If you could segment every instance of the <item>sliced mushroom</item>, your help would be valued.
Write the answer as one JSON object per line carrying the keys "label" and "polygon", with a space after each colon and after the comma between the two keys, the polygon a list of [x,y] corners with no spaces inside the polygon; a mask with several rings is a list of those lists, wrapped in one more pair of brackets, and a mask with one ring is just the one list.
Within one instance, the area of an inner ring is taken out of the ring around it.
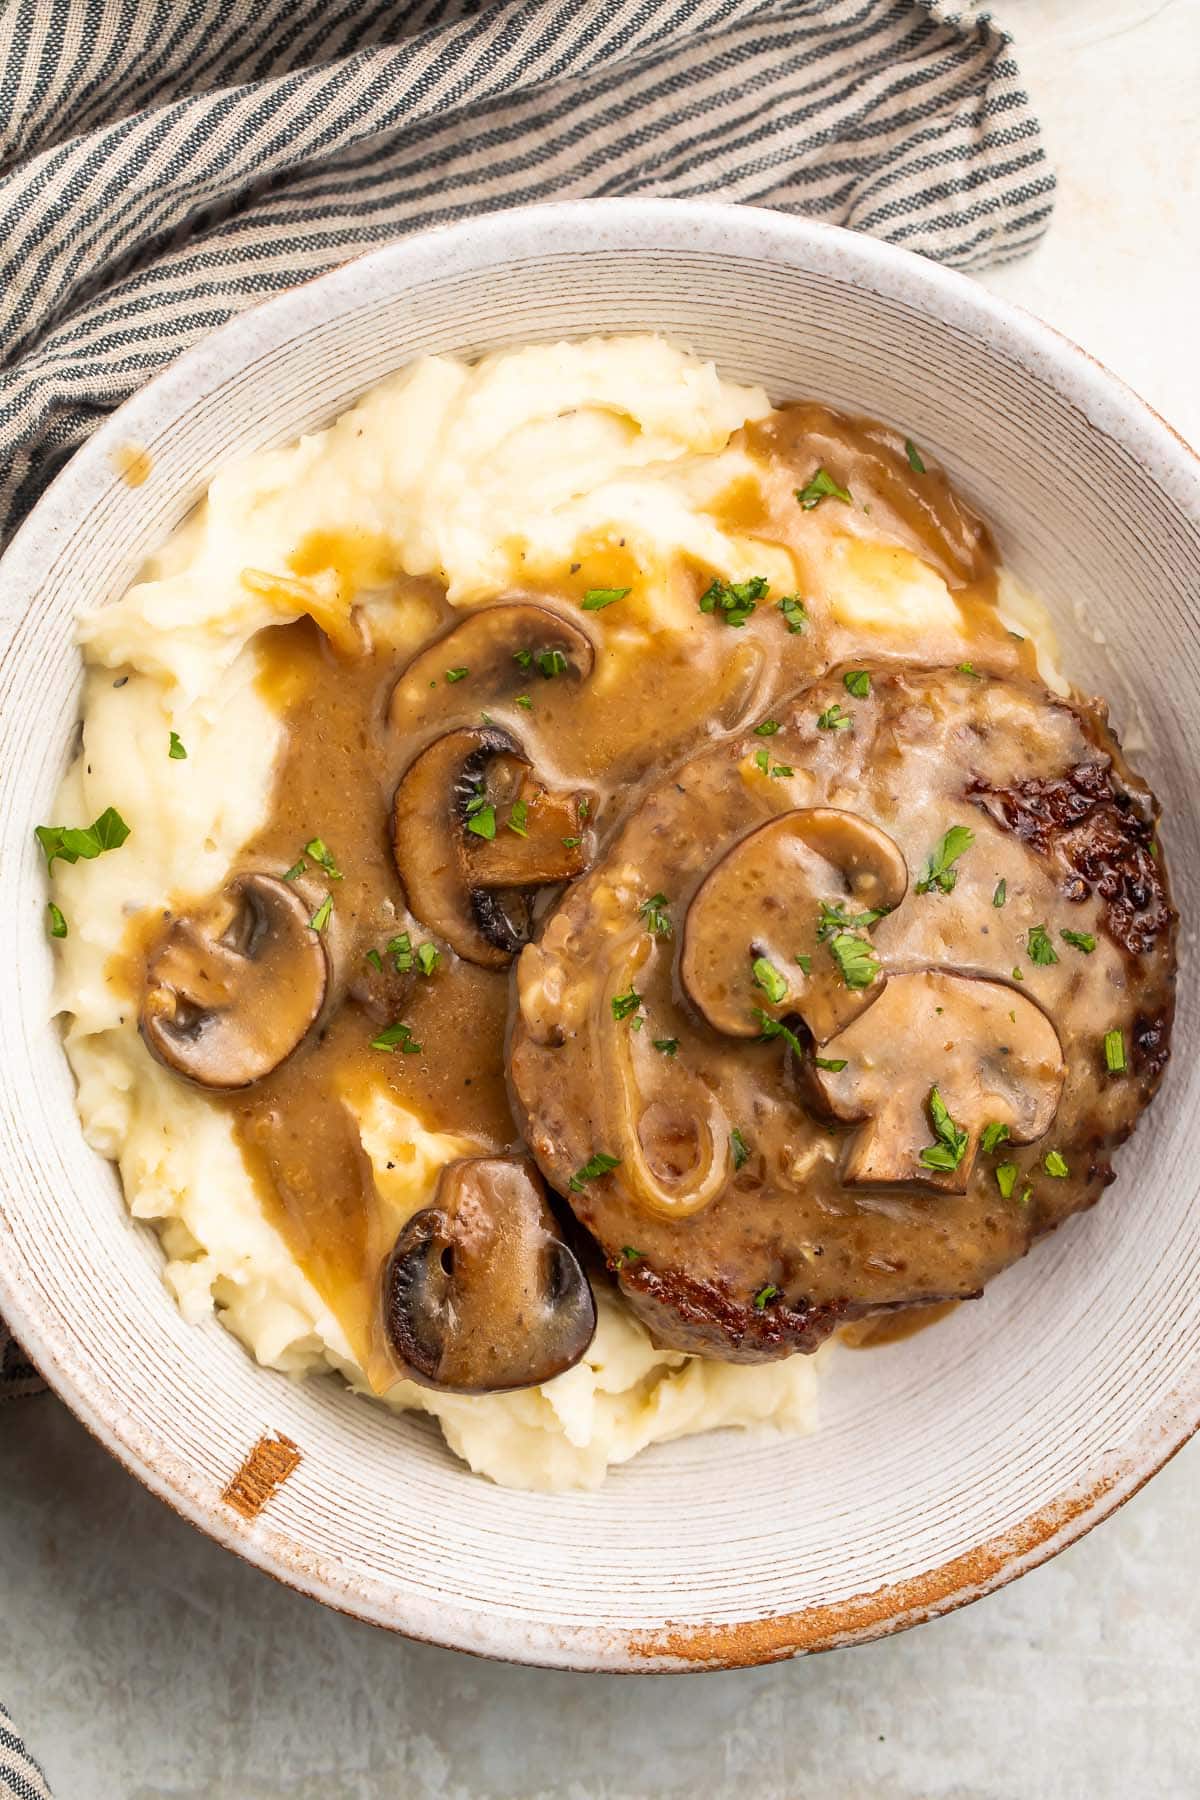
{"label": "sliced mushroom", "polygon": [[238,877],[199,909],[176,919],[149,958],[139,1024],[143,1039],[155,1057],[174,1072],[209,1089],[241,1089],[269,1074],[296,1049],[321,1013],[330,985],[330,962],[324,937],[310,926],[312,907],[308,898],[275,876],[253,873]]}
{"label": "sliced mushroom", "polygon": [[534,1166],[524,1158],[478,1157],[453,1162],[442,1171],[433,1205],[416,1214],[402,1230],[385,1271],[383,1305],[385,1331],[395,1355],[414,1380],[443,1390],[467,1393],[492,1392],[542,1384],[576,1364],[592,1341],[596,1320],[593,1294],[576,1256],[563,1239]]}
{"label": "sliced mushroom", "polygon": [[[394,684],[389,711],[391,724],[409,731],[423,720],[446,715],[447,706],[474,712],[506,695],[527,689],[531,682],[547,675],[585,681],[593,669],[594,651],[590,639],[576,624],[545,607],[525,600],[496,604],[467,614],[436,642],[418,653]],[[451,671],[465,670],[466,674],[447,685],[445,676]]]}
{"label": "sliced mushroom", "polygon": [[[761,1031],[760,1011],[774,1018],[799,1014],[819,1044],[876,1001],[886,984],[882,972],[859,987],[846,984],[839,961],[817,937],[822,905],[840,907],[849,921],[892,910],[904,898],[909,874],[902,854],[891,838],[857,814],[819,806],[785,812],[738,841],[710,871],[693,898],[686,916],[680,970],[683,989],[714,1029],[727,1035],[750,1038]],[[761,958],[774,973],[754,970]],[[771,997],[780,980],[787,991]]]}
{"label": "sliced mushroom", "polygon": [[393,821],[393,855],[412,913],[466,960],[487,967],[502,967],[530,936],[530,894],[536,887],[573,878],[587,865],[586,835],[580,818],[583,795],[552,790],[537,781],[521,746],[507,733],[492,726],[460,729],[433,741],[409,767],[395,793]]}
{"label": "sliced mushroom", "polygon": [[[814,1079],[833,1116],[846,1122],[865,1121],[849,1145],[841,1177],[847,1185],[917,1185],[956,1194],[966,1193],[983,1129],[990,1124],[1006,1126],[1008,1143],[1031,1143],[1048,1131],[1056,1114],[1065,1076],[1065,1063],[1056,1029],[1037,1005],[1005,983],[965,975],[928,970],[892,976],[876,1005],[823,1047],[822,1062],[844,1066],[813,1069]],[[921,1158],[939,1142],[930,1102],[935,1088],[955,1128],[968,1135],[954,1168],[940,1168]]]}

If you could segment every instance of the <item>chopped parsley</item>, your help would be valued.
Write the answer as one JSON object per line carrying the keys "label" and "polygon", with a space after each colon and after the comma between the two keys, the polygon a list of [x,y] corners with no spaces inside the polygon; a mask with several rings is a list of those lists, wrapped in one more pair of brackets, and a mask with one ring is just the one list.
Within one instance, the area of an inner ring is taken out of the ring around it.
{"label": "chopped parsley", "polygon": [[291,881],[296,879],[306,871],[307,865],[305,859],[302,857],[285,872],[280,879]]}
{"label": "chopped parsley", "polygon": [[1011,974],[1013,979],[1017,981],[1024,981],[1024,975],[1019,965],[1013,967]]}
{"label": "chopped parsley", "polygon": [[1006,904],[1007,894],[1007,887],[1006,880],[1002,878],[998,881],[992,899],[992,907],[1001,908]]}
{"label": "chopped parsley", "polygon": [[467,830],[488,841],[494,840],[496,833],[496,819],[494,806],[487,802],[481,779],[465,805]]}
{"label": "chopped parsley", "polygon": [[795,595],[790,595],[781,598],[777,603],[778,607],[784,618],[790,634],[804,634],[808,620],[808,616],[803,602]]}
{"label": "chopped parsley", "polygon": [[970,661],[965,661],[956,666],[958,671],[969,677],[976,679],[982,679],[979,672]]}
{"label": "chopped parsley", "polygon": [[661,1038],[652,1040],[654,1049],[667,1056],[672,1057],[676,1055],[679,1047],[679,1038]]}
{"label": "chopped parsley", "polygon": [[517,835],[527,838],[527,815],[528,809],[526,801],[517,799],[511,806],[507,827]]}
{"label": "chopped parsley", "polygon": [[1048,966],[1057,963],[1059,959],[1045,926],[1039,924],[1030,928],[1027,934],[1027,944],[1028,952],[1033,963],[1039,966]]}
{"label": "chopped parsley", "polygon": [[775,735],[780,729],[780,723],[773,719],[767,719],[754,728],[754,734],[761,737],[769,737]]}
{"label": "chopped parsley", "polygon": [[514,703],[519,707],[525,710],[532,710],[533,705],[531,697],[527,694],[520,694],[515,697]]}
{"label": "chopped parsley", "polygon": [[871,684],[869,672],[865,670],[850,670],[845,673],[843,677],[844,686],[853,697],[861,699],[869,696],[871,689]]}
{"label": "chopped parsley", "polygon": [[1107,1071],[1112,1074],[1126,1072],[1127,1066],[1125,1045],[1123,1033],[1119,1028],[1107,1031],[1104,1037],[1104,1052]]}
{"label": "chopped parsley", "polygon": [[811,955],[803,954],[797,954],[794,959],[795,963],[800,967],[805,975],[811,974],[811,966],[812,960]]}
{"label": "chopped parsley", "polygon": [[586,820],[590,812],[590,799],[586,795],[581,797],[578,803],[578,816],[581,821]]}
{"label": "chopped parsley", "polygon": [[904,445],[906,457],[911,468],[917,474],[926,474],[926,467],[917,447],[911,438],[907,438]]}
{"label": "chopped parsley", "polygon": [[750,1150],[740,1130],[734,1126],[730,1134],[734,1167],[735,1171],[739,1170],[749,1158]]}
{"label": "chopped parsley", "polygon": [[539,651],[536,657],[536,664],[543,678],[550,679],[567,672],[569,666],[567,656],[559,649],[550,648]]}
{"label": "chopped parsley", "polygon": [[372,1049],[393,1053],[398,1049],[404,1054],[419,1054],[422,1049],[421,1044],[415,1041],[410,1027],[402,1021],[395,1021],[369,1042]]}
{"label": "chopped parsley", "polygon": [[448,684],[453,685],[466,678],[470,671],[465,665],[445,670],[445,679]]}
{"label": "chopped parsley", "polygon": [[779,763],[771,765],[769,755],[766,749],[761,749],[755,752],[753,760],[760,772],[773,778],[791,778],[794,774],[794,770],[791,766]]}
{"label": "chopped parsley", "polygon": [[564,847],[571,849],[578,847],[582,840],[579,836],[564,836],[560,839]]}
{"label": "chopped parsley", "polygon": [[418,946],[415,953],[416,962],[421,974],[426,977],[432,976],[440,959],[440,951],[432,942],[426,941]]}
{"label": "chopped parsley", "polygon": [[840,932],[829,941],[829,948],[837,964],[845,985],[852,989],[864,989],[874,982],[879,972],[879,959],[872,945],[866,940],[850,932]]}
{"label": "chopped parsley", "polygon": [[853,729],[853,716],[845,712],[839,703],[835,703],[817,717],[817,727],[821,730],[836,731]]}
{"label": "chopped parsley", "polygon": [[319,933],[323,930],[328,923],[333,909],[333,900],[332,895],[327,893],[322,901],[310,918],[309,925],[312,930]]}
{"label": "chopped parsley", "polygon": [[643,999],[632,985],[626,991],[613,997],[611,1001],[612,1017],[617,1021],[622,1021],[639,1010]]}
{"label": "chopped parsley", "polygon": [[1012,1197],[1018,1173],[1018,1166],[1012,1162],[1005,1162],[998,1165],[995,1170],[995,1178],[1002,1197],[1007,1200]]}
{"label": "chopped parsley", "polygon": [[399,973],[406,973],[413,968],[414,954],[409,933],[405,932],[391,939],[386,947],[387,953],[392,956],[395,969]]}
{"label": "chopped parsley", "polygon": [[1097,940],[1093,934],[1064,929],[1059,931],[1061,939],[1069,945],[1085,954],[1091,954],[1095,949]]}
{"label": "chopped parsley", "polygon": [[667,908],[669,903],[665,894],[660,892],[653,895],[639,906],[638,912],[651,936],[660,939],[669,939],[673,934],[673,926]]}
{"label": "chopped parsley", "polygon": [[48,935],[53,939],[65,939],[68,934],[68,927],[65,917],[60,909],[53,901],[48,901],[47,906],[47,925]]}
{"label": "chopped parsley", "polygon": [[621,588],[607,588],[587,589],[582,604],[583,610],[592,611],[601,610],[626,597],[632,590],[628,587]]}
{"label": "chopped parsley", "polygon": [[620,1166],[621,1159],[602,1152],[595,1152],[575,1173],[569,1180],[568,1185],[572,1192],[582,1192],[586,1182],[600,1178]]}
{"label": "chopped parsley", "polygon": [[618,1260],[622,1263],[627,1263],[643,1259],[645,1254],[640,1249],[627,1245],[621,1248]]}
{"label": "chopped parsley", "polygon": [[756,608],[758,601],[766,597],[770,584],[765,577],[756,576],[740,582],[730,583],[716,577],[701,596],[698,605],[701,612],[708,614],[719,614],[730,627],[742,627]]}
{"label": "chopped parsley", "polygon": [[960,1166],[969,1144],[969,1134],[952,1119],[936,1085],[931,1088],[927,1102],[936,1142],[920,1151],[919,1161],[925,1166],[938,1171],[953,1172]]}
{"label": "chopped parsley", "polygon": [[[817,942],[824,942],[840,931],[859,931],[868,928],[885,915],[884,909],[871,909],[852,915],[846,912],[841,902],[832,904],[821,902],[817,928]],[[812,958],[802,958],[798,956],[796,960],[809,973]]]}
{"label": "chopped parsley", "polygon": [[772,1004],[778,1005],[788,997],[789,989],[786,980],[776,967],[765,957],[760,956],[752,962],[752,976],[755,984],[765,993]]}
{"label": "chopped parsley", "polygon": [[794,491],[803,511],[812,511],[824,498],[833,497],[845,503],[851,503],[851,494],[846,488],[840,487],[823,467],[818,467],[813,476],[804,488]]}
{"label": "chopped parsley", "polygon": [[331,880],[342,880],[343,876],[323,840],[315,838],[305,845],[305,853]]}
{"label": "chopped parsley", "polygon": [[804,1047],[795,1034],[786,1026],[760,1009],[755,1007],[754,1016],[759,1021],[761,1038],[765,1041],[777,1037],[783,1038],[799,1059],[803,1059],[805,1055]]}
{"label": "chopped parsley", "polygon": [[924,894],[935,888],[943,894],[949,894],[955,886],[958,874],[953,865],[976,840],[973,831],[963,825],[954,825],[948,830],[928,857],[916,884],[916,894]]}
{"label": "chopped parsley", "polygon": [[534,652],[526,647],[513,652],[513,659],[521,668],[528,669],[532,665],[534,658]]}
{"label": "chopped parsley", "polygon": [[991,1122],[986,1124],[981,1135],[981,1148],[985,1154],[992,1154],[1001,1143],[1008,1141],[1010,1137],[1010,1128],[1007,1123],[999,1122]]}
{"label": "chopped parsley", "polygon": [[792,778],[795,772],[793,768],[789,765],[778,763],[771,766],[770,774],[772,778]]}
{"label": "chopped parsley", "polygon": [[186,760],[188,754],[177,732],[172,729],[169,733],[169,744],[168,755],[171,760]]}
{"label": "chopped parsley", "polygon": [[120,847],[130,835],[130,829],[116,809],[110,806],[89,827],[35,826],[35,834],[45,854],[48,870],[57,859],[73,864],[79,860],[91,860],[106,851]]}
{"label": "chopped parsley", "polygon": [[760,1312],[764,1311],[769,1303],[780,1296],[781,1291],[775,1284],[767,1284],[756,1293],[753,1298],[753,1303],[755,1310]]}
{"label": "chopped parsley", "polygon": [[814,1062],[815,1067],[823,1071],[836,1073],[846,1069],[848,1059],[831,1059],[815,1057]]}
{"label": "chopped parsley", "polygon": [[365,959],[369,965],[373,967],[377,972],[382,972],[382,960],[379,951],[374,948],[370,948],[365,954]]}
{"label": "chopped parsley", "polygon": [[1066,1178],[1069,1174],[1069,1168],[1063,1156],[1056,1150],[1048,1151],[1043,1160],[1043,1166],[1047,1174],[1054,1178]]}

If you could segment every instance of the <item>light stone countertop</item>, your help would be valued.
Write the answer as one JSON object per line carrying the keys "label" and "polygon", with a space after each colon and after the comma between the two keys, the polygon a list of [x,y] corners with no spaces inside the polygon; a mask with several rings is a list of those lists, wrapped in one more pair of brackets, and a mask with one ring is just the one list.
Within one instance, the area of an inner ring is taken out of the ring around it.
{"label": "light stone countertop", "polygon": [[[0,1415],[0,1690],[42,1755],[59,1800],[709,1800],[719,1797],[839,1800],[1171,1800],[1200,1793],[1200,1541],[1191,1529],[1200,1481],[1200,1447],[1189,1448],[1115,1518],[1042,1570],[957,1615],[875,1645],[768,1669],[699,1677],[577,1676],[494,1665],[404,1642],[323,1610],[239,1562],[184,1525],[111,1462],[52,1397]],[[1124,377],[1192,441],[1200,444],[1200,0],[995,0],[995,11],[1013,27],[1060,173],[1058,216],[1034,256],[986,276],[988,286],[1058,325]]]}

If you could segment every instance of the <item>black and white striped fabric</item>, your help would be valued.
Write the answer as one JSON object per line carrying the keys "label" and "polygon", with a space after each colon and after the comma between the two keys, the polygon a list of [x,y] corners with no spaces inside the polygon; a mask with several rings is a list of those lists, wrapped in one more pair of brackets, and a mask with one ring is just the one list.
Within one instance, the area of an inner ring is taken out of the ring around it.
{"label": "black and white striped fabric", "polygon": [[0,1800],[51,1800],[51,1795],[40,1767],[33,1761],[4,1706],[0,1703]]}
{"label": "black and white striped fabric", "polygon": [[[982,6],[939,0],[268,0],[8,0],[0,9],[0,545],[98,420],[199,337],[256,300],[408,231],[508,205],[583,196],[714,194],[838,221],[967,269],[1017,255],[1035,244],[1050,218],[1055,180],[1006,35]],[[47,1789],[0,1710],[0,1796],[43,1797]],[[37,1390],[37,1374],[0,1324],[0,1401]]]}

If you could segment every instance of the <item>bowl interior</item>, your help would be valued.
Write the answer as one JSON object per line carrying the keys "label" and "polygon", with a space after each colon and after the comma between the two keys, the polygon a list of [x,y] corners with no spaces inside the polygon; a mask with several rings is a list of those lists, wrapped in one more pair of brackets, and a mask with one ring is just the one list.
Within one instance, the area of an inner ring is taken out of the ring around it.
{"label": "bowl interior", "polygon": [[[1129,1493],[1196,1424],[1200,1286],[1199,1172],[1189,1137],[1198,1097],[1197,996],[1185,946],[1173,1064],[1152,1114],[1123,1156],[1108,1196],[936,1330],[890,1348],[830,1360],[818,1436],[787,1444],[721,1433],[645,1453],[592,1496],[505,1493],[466,1473],[425,1421],[391,1418],[326,1381],[299,1386],[257,1368],[219,1325],[186,1326],[162,1283],[156,1240],[128,1219],[112,1173],[80,1140],[69,1074],[47,1012],[51,972],[32,829],[47,813],[72,743],[79,691],[72,616],[118,593],[225,461],[321,424],[388,371],[428,351],[468,355],[533,339],[652,328],[716,360],[727,375],[763,383],[776,400],[808,394],[897,423],[947,464],[965,495],[992,521],[1010,564],[1051,606],[1073,677],[1110,697],[1115,722],[1162,799],[1176,898],[1185,920],[1196,917],[1200,846],[1199,507],[1187,452],[1130,395],[1073,349],[956,278],[893,250],[777,215],[648,201],[547,208],[449,229],[379,253],[246,315],[149,386],[72,462],[7,555],[0,595],[0,893],[17,952],[6,968],[0,1033],[0,1303],[67,1400],[135,1470],[203,1527],[326,1600],[417,1635],[510,1657],[576,1666],[663,1667],[749,1660],[871,1635],[979,1593],[1065,1541]],[[255,1440],[277,1432],[295,1441],[302,1461],[256,1521],[244,1521],[220,1496]],[[130,441],[149,450],[153,473],[136,491],[116,478],[112,452]]]}

